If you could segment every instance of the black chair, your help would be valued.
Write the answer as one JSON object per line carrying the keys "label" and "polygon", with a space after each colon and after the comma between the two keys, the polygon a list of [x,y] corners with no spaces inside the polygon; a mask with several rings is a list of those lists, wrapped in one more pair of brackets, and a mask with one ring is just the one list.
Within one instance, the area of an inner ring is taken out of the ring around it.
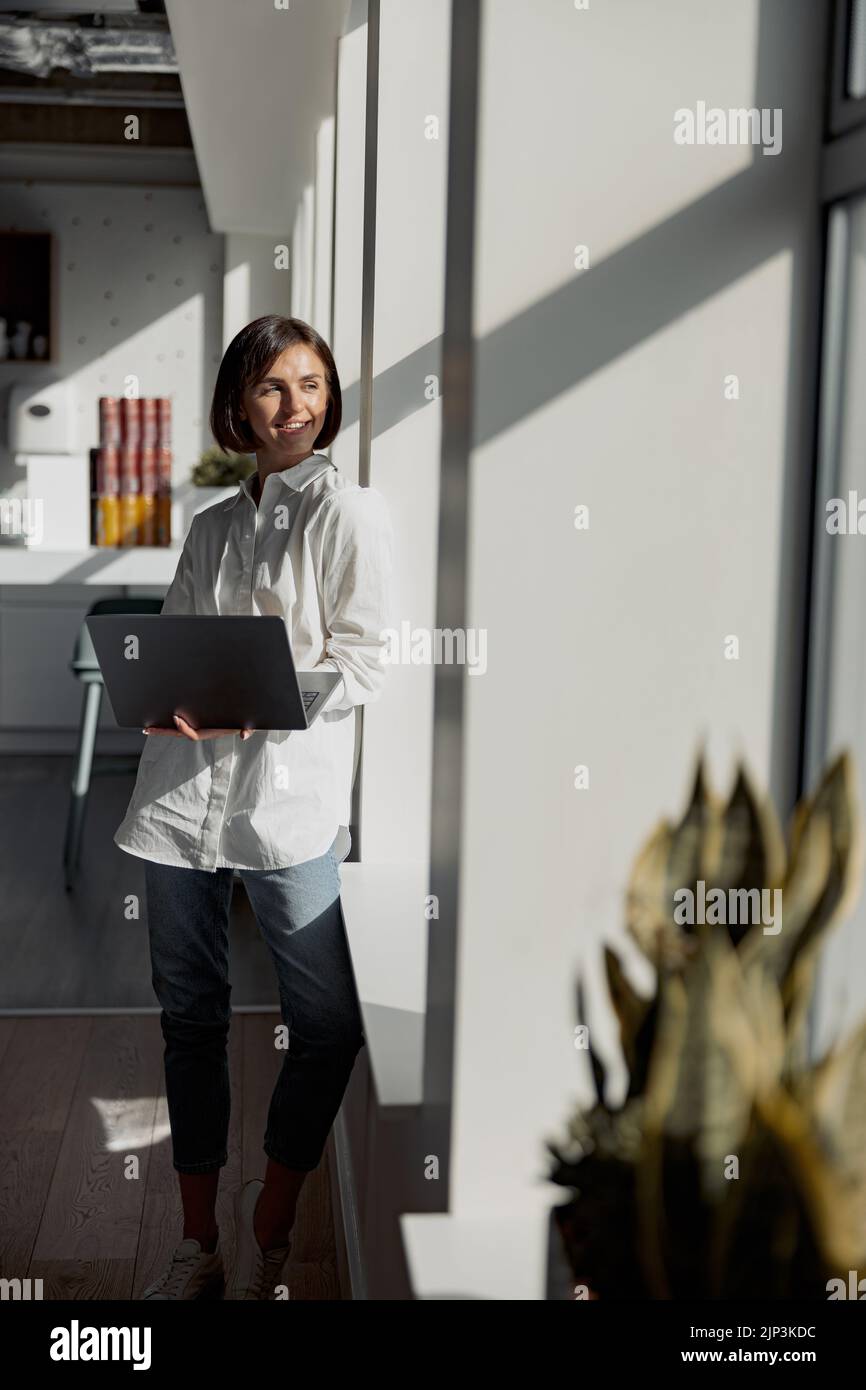
{"label": "black chair", "polygon": [[[101,672],[86,624],[82,624],[76,643],[70,668],[84,686],[84,692],[77,747],[73,771],[63,859],[66,891],[73,887],[78,868],[83,830],[91,779],[95,775],[123,773],[127,775],[137,770],[138,756],[101,760],[99,766],[94,769],[93,760],[104,685]],[[88,616],[107,613],[161,613],[163,598],[129,597],[97,600],[89,609]]]}

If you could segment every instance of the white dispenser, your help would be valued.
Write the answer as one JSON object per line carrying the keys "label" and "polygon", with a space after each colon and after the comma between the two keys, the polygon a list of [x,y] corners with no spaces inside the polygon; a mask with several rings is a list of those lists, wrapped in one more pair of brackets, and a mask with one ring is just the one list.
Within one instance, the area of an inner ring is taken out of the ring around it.
{"label": "white dispenser", "polygon": [[44,383],[15,383],[11,389],[9,399],[9,449],[14,454],[64,454],[74,452],[76,445],[73,416],[73,389],[68,379]]}
{"label": "white dispenser", "polygon": [[17,383],[11,388],[9,400],[9,446],[17,465],[26,470],[25,493],[28,525],[23,537],[26,548],[50,551],[86,551],[90,545],[90,461],[88,452],[76,453],[75,394],[68,380],[31,384]]}

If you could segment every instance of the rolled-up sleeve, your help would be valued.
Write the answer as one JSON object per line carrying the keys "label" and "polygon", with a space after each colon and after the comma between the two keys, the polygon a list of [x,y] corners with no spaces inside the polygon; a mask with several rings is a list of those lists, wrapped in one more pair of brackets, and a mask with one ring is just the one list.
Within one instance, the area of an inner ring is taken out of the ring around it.
{"label": "rolled-up sleeve", "polygon": [[374,701],[381,692],[387,670],[385,656],[388,645],[387,631],[392,625],[394,538],[389,509],[382,494],[370,487],[341,491],[325,506],[320,534],[323,614],[326,634],[325,657],[313,669],[338,671],[342,678],[327,702],[327,710],[339,710]]}
{"label": "rolled-up sleeve", "polygon": [[195,614],[195,579],[194,556],[196,517],[194,516],[178,561],[174,577],[166,594],[161,611],[162,615]]}

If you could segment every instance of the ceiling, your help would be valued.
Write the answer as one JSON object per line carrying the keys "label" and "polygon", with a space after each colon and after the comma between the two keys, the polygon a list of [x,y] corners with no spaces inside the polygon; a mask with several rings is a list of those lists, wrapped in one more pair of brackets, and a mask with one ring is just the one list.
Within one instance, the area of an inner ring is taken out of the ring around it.
{"label": "ceiling", "polygon": [[290,235],[304,187],[314,179],[315,136],[320,123],[335,111],[337,46],[351,8],[350,0],[292,0],[288,9],[277,9],[273,3],[241,3],[237,0],[165,0],[189,124],[211,224],[214,231]]}
{"label": "ceiling", "polygon": [[[80,0],[72,6],[0,2],[0,177],[63,178],[112,179],[120,172],[121,181],[163,176],[170,182],[198,182],[174,49],[162,0],[110,0],[102,12],[84,11]],[[118,113],[134,112],[140,121],[136,139],[131,145]]]}

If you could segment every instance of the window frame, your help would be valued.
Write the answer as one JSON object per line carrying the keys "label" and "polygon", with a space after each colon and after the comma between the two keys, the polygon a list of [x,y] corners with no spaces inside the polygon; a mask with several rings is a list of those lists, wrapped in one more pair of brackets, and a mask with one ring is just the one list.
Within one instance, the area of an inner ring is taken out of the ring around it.
{"label": "window frame", "polygon": [[826,136],[831,139],[844,135],[862,125],[866,124],[866,93],[861,97],[851,97],[847,91],[851,28],[854,0],[835,0],[832,26],[830,80],[828,87],[828,109],[826,115]]}

